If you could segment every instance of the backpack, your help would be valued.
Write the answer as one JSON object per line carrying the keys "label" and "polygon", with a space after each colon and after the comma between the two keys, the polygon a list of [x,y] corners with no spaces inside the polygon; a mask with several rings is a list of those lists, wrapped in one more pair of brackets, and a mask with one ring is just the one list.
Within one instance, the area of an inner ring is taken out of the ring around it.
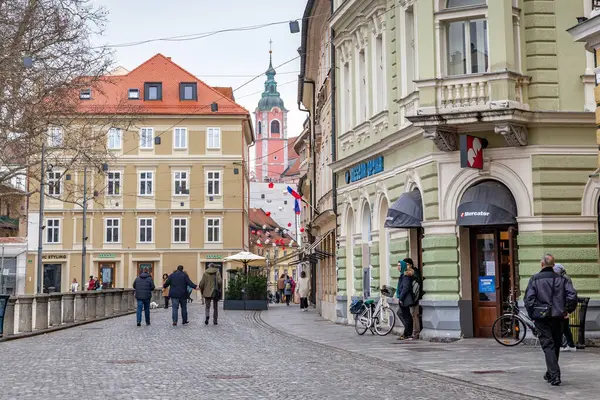
{"label": "backpack", "polygon": [[413,298],[415,303],[419,301],[417,300],[420,300],[420,295],[421,289],[420,284],[418,279],[413,279],[412,286]]}
{"label": "backpack", "polygon": [[287,282],[289,283],[286,283],[285,288],[285,290],[291,290],[291,283]]}

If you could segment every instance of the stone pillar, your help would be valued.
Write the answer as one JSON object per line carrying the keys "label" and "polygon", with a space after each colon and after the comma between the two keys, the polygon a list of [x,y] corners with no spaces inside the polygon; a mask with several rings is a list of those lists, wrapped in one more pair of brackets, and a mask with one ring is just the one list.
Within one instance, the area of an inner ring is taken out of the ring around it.
{"label": "stone pillar", "polygon": [[114,302],[113,304],[114,296],[114,290],[109,290],[104,291],[105,301],[104,299],[105,307],[105,316],[112,316],[114,313]]}
{"label": "stone pillar", "polygon": [[39,330],[48,329],[48,317],[49,309],[48,311],[49,294],[39,294],[35,296],[36,304],[36,318],[35,329]]}
{"label": "stone pillar", "polygon": [[93,291],[88,291],[85,295],[87,299],[86,306],[86,320],[91,320],[96,318],[96,300],[97,292]]}
{"label": "stone pillar", "polygon": [[16,297],[10,297],[6,306],[4,318],[3,336],[9,336],[14,335],[15,323],[14,316],[15,318],[15,309]]}
{"label": "stone pillar", "polygon": [[87,297],[85,296],[85,292],[79,292],[75,294],[75,305],[74,322],[81,322],[85,321],[86,313],[86,301]]}
{"label": "stone pillar", "polygon": [[101,318],[105,316],[105,294],[101,291],[97,293],[96,300],[96,318]]}
{"label": "stone pillar", "polygon": [[63,297],[62,293],[52,293],[49,298],[50,307],[49,308],[49,325],[54,327],[56,326],[60,326],[62,322],[62,306],[61,302]]}
{"label": "stone pillar", "polygon": [[[75,293],[64,293],[62,299],[63,297],[63,317],[62,322],[66,324],[74,322],[75,318],[75,297],[76,297]],[[78,296],[81,298],[81,295]]]}
{"label": "stone pillar", "polygon": [[32,332],[32,322],[33,302],[34,296],[18,296],[19,316],[19,333]]}
{"label": "stone pillar", "polygon": [[114,314],[118,314],[117,315],[121,313],[121,309],[122,297],[123,293],[121,289],[117,289],[114,293],[113,306]]}
{"label": "stone pillar", "polygon": [[128,290],[128,311],[132,311],[136,310],[137,306],[135,296],[134,298],[134,293],[135,293],[133,289],[129,289],[131,290]]}
{"label": "stone pillar", "polygon": [[121,304],[121,313],[126,313],[128,310],[128,293],[125,289],[122,293]]}

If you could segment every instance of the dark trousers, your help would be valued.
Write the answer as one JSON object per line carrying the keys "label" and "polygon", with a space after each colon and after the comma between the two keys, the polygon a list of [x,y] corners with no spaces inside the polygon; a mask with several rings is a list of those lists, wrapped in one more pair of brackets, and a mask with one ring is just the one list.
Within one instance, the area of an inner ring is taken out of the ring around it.
{"label": "dark trousers", "polygon": [[136,311],[137,323],[141,323],[142,317],[142,310],[143,308],[146,325],[150,323],[150,299],[142,299],[144,300],[137,299],[137,309]]}
{"label": "dark trousers", "polygon": [[288,305],[289,306],[292,295],[290,293],[289,295],[287,294],[285,295],[285,299],[286,305]]}
{"label": "dark trousers", "polygon": [[410,311],[410,307],[405,306],[401,306],[400,308],[401,312],[401,320],[404,326],[404,332],[403,336],[405,337],[409,337],[413,335],[413,317]]}
{"label": "dark trousers", "polygon": [[211,301],[213,305],[213,321],[217,323],[218,317],[218,298],[205,298],[205,310],[206,320],[209,320],[210,316],[210,315]]}
{"label": "dark trousers", "polygon": [[[575,347],[575,345],[569,321],[569,319],[565,319],[563,322],[563,333],[566,339],[568,348],[569,347]],[[562,345],[562,337],[561,340],[560,344]]]}
{"label": "dark trousers", "polygon": [[559,365],[558,363],[563,332],[563,319],[557,318],[541,320],[535,320],[535,325],[539,333],[538,336],[544,354],[547,367],[547,373],[550,379],[560,379],[561,374]]}
{"label": "dark trousers", "polygon": [[169,298],[170,297],[166,296],[164,298],[164,308],[167,309],[168,307],[169,302]]}
{"label": "dark trousers", "polygon": [[181,314],[183,322],[187,322],[188,320],[187,305],[187,298],[171,298],[172,304],[172,319],[174,323],[177,323],[178,319],[178,310],[181,305]]}
{"label": "dark trousers", "polygon": [[306,297],[301,297],[300,300],[300,308],[303,309],[307,309],[308,307],[308,298]]}

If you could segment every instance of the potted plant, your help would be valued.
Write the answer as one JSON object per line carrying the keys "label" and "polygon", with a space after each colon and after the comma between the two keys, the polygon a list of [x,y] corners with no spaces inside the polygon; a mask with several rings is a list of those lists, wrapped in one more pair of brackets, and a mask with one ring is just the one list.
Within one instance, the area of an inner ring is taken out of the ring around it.
{"label": "potted plant", "polygon": [[227,288],[225,293],[225,297],[223,306],[225,310],[243,310],[245,309],[243,296],[244,292],[244,288],[245,278],[242,274],[232,274],[228,282]]}
{"label": "potted plant", "polygon": [[260,275],[248,275],[246,283],[246,295],[245,310],[268,310],[267,293],[267,277]]}

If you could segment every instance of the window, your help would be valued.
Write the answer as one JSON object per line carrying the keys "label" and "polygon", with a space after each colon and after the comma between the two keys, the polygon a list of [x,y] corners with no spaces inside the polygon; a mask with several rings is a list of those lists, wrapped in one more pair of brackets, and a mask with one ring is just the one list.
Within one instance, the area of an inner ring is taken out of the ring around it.
{"label": "window", "polygon": [[136,99],[134,100],[140,99],[140,91],[139,89],[131,88],[132,89],[128,89],[128,99]]}
{"label": "window", "polygon": [[158,82],[160,83],[145,83],[144,86],[144,100],[162,100],[162,83]]}
{"label": "window", "polygon": [[261,194],[261,199],[265,199],[265,194]]}
{"label": "window", "polygon": [[189,194],[188,187],[188,172],[180,171],[176,172],[174,172],[174,194],[177,195],[185,195]]}
{"label": "window", "polygon": [[279,134],[280,132],[280,124],[278,120],[275,120],[271,122],[271,134]]}
{"label": "window", "polygon": [[367,117],[367,65],[366,50],[361,50],[358,55],[358,78],[359,80],[358,85],[359,91],[359,95],[357,99],[358,103],[358,109],[359,123],[366,121]]}
{"label": "window", "polygon": [[187,218],[174,218],[173,221],[173,242],[178,243],[183,243],[187,242]]}
{"label": "window", "polygon": [[195,83],[181,83],[180,86],[180,100],[197,100],[197,84]]}
{"label": "window", "polygon": [[351,101],[352,97],[351,92],[352,89],[350,71],[350,64],[345,62],[343,69],[343,101],[342,105],[343,109],[343,122],[342,120],[343,131],[346,132],[350,130],[352,126],[352,106]]}
{"label": "window", "polygon": [[154,140],[154,128],[141,128],[140,133],[140,148],[145,149],[149,149],[153,148]]}
{"label": "window", "polygon": [[48,145],[51,147],[59,147],[63,145],[63,132],[62,128],[58,127],[51,127],[50,129],[49,127],[48,138]]}
{"label": "window", "polygon": [[80,92],[79,98],[82,100],[91,100],[92,98],[91,93],[91,89],[87,88],[88,89],[81,89]]}
{"label": "window", "polygon": [[121,194],[121,172],[115,171],[111,172],[107,172],[108,183],[107,192],[109,196],[120,196]]}
{"label": "window", "polygon": [[406,11],[405,16],[405,29],[406,51],[404,58],[406,61],[406,67],[407,69],[406,74],[407,88],[405,96],[415,91],[416,68],[417,57],[416,54],[416,43],[415,39],[416,35],[415,28],[415,16],[413,7],[409,7]]}
{"label": "window", "polygon": [[374,87],[375,91],[374,96],[376,104],[374,108],[376,113],[385,109],[385,69],[383,55],[383,35],[376,36],[375,45],[375,51],[376,73],[376,84]]}
{"label": "window", "polygon": [[149,218],[140,218],[139,221],[139,243],[152,243],[153,239],[153,219]]}
{"label": "window", "polygon": [[220,189],[220,175],[221,173],[217,171],[208,171],[207,174],[207,194],[217,196],[221,194]]}
{"label": "window", "polygon": [[221,241],[220,236],[220,224],[221,220],[218,218],[208,218],[207,221],[207,242],[212,243],[218,243]]}
{"label": "window", "polygon": [[257,134],[260,135],[262,134],[262,122],[260,121],[258,121],[257,126]]}
{"label": "window", "polygon": [[48,172],[47,177],[48,195],[53,196],[57,196],[61,194],[61,172]]}
{"label": "window", "polygon": [[488,41],[487,37],[488,33],[487,20],[483,19],[451,22],[447,26],[447,39],[448,75],[455,75],[479,73],[487,72],[488,66]]}
{"label": "window", "polygon": [[208,128],[207,131],[207,148],[212,149],[220,149],[221,145],[221,132],[220,128]]}
{"label": "window", "polygon": [[179,149],[183,149],[187,148],[187,128],[175,128],[174,131],[174,148]]}
{"label": "window", "polygon": [[153,195],[153,172],[142,172],[140,173],[139,184],[139,189],[140,187],[139,193],[140,195],[151,196]]}
{"label": "window", "polygon": [[120,219],[116,218],[110,218],[105,220],[105,243],[120,243]]}
{"label": "window", "polygon": [[273,160],[278,160],[278,157],[276,156],[272,157],[275,159]]}
{"label": "window", "polygon": [[121,129],[115,128],[110,128],[108,134],[108,148],[111,149],[121,149],[122,143],[122,134]]}
{"label": "window", "polygon": [[484,5],[486,4],[486,0],[447,0],[447,8],[451,8],[469,6],[480,5]]}
{"label": "window", "polygon": [[46,219],[46,243],[60,243],[60,219]]}

